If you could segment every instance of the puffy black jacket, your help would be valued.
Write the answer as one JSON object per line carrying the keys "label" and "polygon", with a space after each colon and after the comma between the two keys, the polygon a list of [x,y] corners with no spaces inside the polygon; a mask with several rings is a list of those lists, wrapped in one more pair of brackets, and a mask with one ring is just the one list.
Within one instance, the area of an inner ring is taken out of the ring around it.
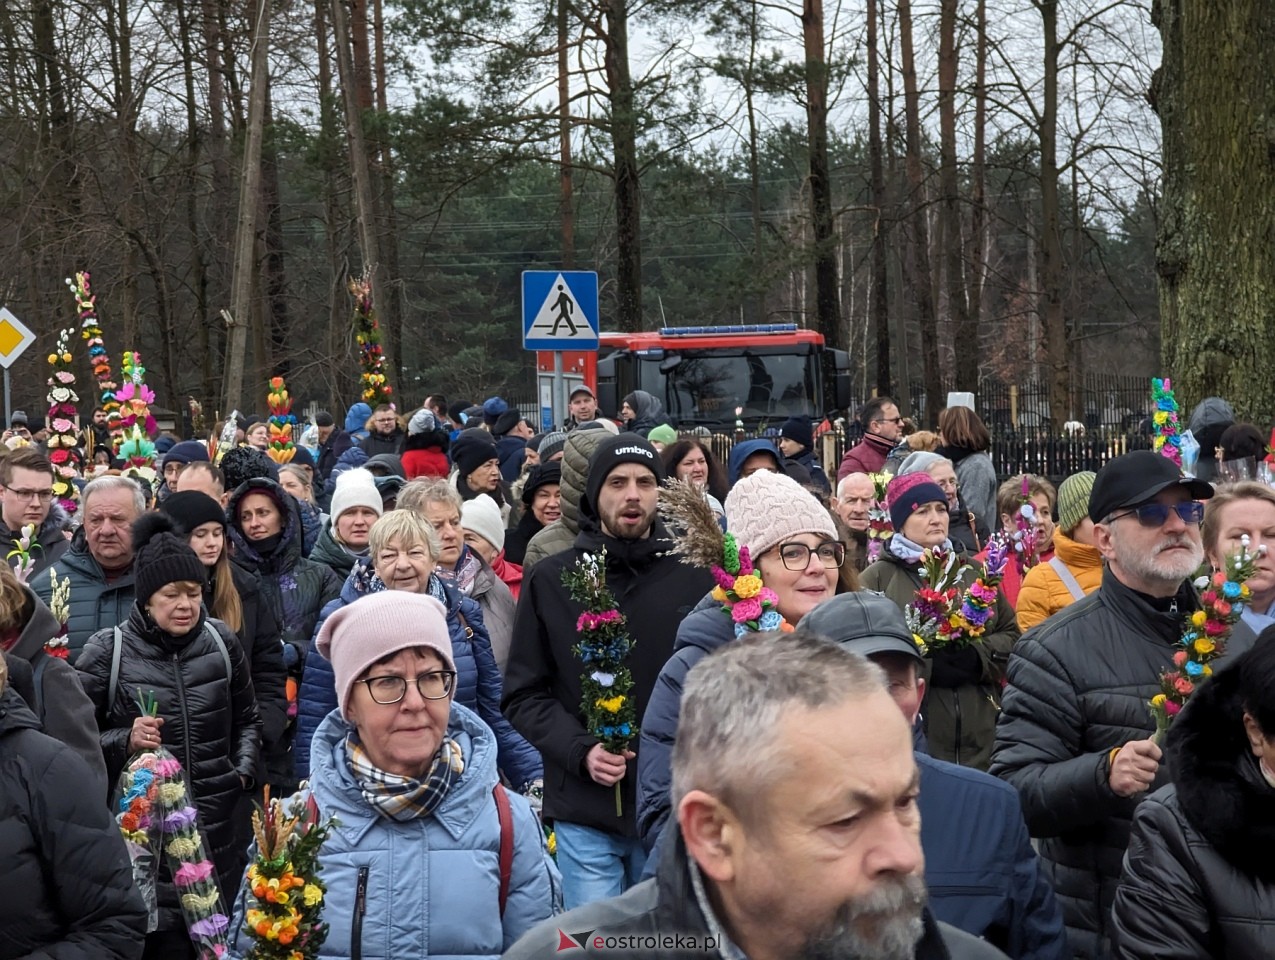
{"label": "puffy black jacket", "polygon": [[[1186,615],[1195,609],[1195,591],[1185,582],[1168,611],[1157,610],[1148,597],[1128,588],[1106,569],[1101,588],[1023,635],[1011,654],[991,770],[1018,788],[1030,832],[1040,840],[1039,849],[1063,906],[1071,948],[1084,958],[1108,956],[1108,920],[1135,809],[1143,797],[1121,798],[1109,787],[1110,752],[1130,741],[1148,739],[1155,731],[1147,703],[1159,691],[1158,676],[1168,667]],[[1164,785],[1165,769],[1162,764],[1156,786]],[[1226,657],[1239,653],[1238,644]]]}
{"label": "puffy black jacket", "polygon": [[[1001,686],[1009,656],[1020,634],[1013,610],[999,591],[996,608],[983,637],[962,651],[936,651],[927,658],[927,689],[922,714],[930,754],[938,759],[986,770],[990,762],[995,738]],[[914,599],[916,590],[924,584],[914,563],[906,563],[890,552],[888,543],[879,560],[869,565],[859,577],[863,588],[883,592],[902,609]],[[978,564],[974,561],[962,584],[966,587],[973,582]],[[968,664],[957,658],[968,658]]]}
{"label": "puffy black jacket", "polygon": [[108,778],[100,747],[93,705],[84,692],[74,668],[69,662],[44,652],[45,642],[59,633],[61,626],[48,607],[33,594],[29,587],[23,586],[29,600],[26,624],[8,653],[30,664],[33,674],[33,710],[37,712],[42,731],[77,752],[89,767],[90,774],[84,789],[105,802],[109,795]]}
{"label": "puffy black jacket", "polygon": [[359,442],[359,447],[371,457],[382,454],[400,455],[403,451],[403,447],[406,435],[402,428],[396,426],[390,434],[383,434],[371,432]]}
{"label": "puffy black jacket", "polygon": [[[98,630],[121,623],[128,617],[134,601],[134,580],[132,568],[108,583],[105,573],[89,551],[83,527],[76,532],[70,548],[52,567],[59,581],[65,578],[70,580],[68,631],[69,660],[74,665],[87,639]],[[49,604],[52,590],[48,571],[32,583],[32,588],[41,600]]]}
{"label": "puffy black jacket", "polygon": [[82,788],[90,773],[78,756],[39,731],[39,722],[13,690],[0,693],[0,851],[4,894],[0,899],[0,960],[137,960],[142,954],[146,924],[146,911],[135,888],[127,853],[117,828],[101,798]]}
{"label": "puffy black jacket", "polygon": [[1111,918],[1115,955],[1120,960],[1178,960],[1214,958],[1253,960],[1270,957],[1275,939],[1275,789],[1264,780],[1245,735],[1237,672],[1230,668],[1199,688],[1171,728],[1165,745],[1173,784],[1156,792],[1138,807]]}
{"label": "puffy black jacket", "polygon": [[618,540],[602,534],[586,498],[581,503],[583,527],[573,548],[540,561],[523,584],[506,672],[502,708],[514,727],[540,752],[544,762],[544,815],[627,836],[636,836],[636,768],[633,760],[622,783],[624,817],[616,818],[614,790],[592,781],[585,768],[586,753],[599,741],[586,730],[580,708],[583,665],[572,649],[578,641],[575,625],[583,606],[570,599],[561,575],[587,553],[607,550],[606,581],[627,621],[634,646],[629,658],[637,716],[642,718],[661,669],[670,655],[680,621],[714,585],[710,573],[687,566],[671,553],[668,535],[658,520],[649,538],[635,541]]}
{"label": "puffy black jacket", "polygon": [[[246,659],[236,635],[218,620],[207,621],[220,635],[230,658],[230,676],[220,649],[206,631],[204,617],[190,633],[176,638],[159,629],[137,605],[120,629],[121,651],[115,701],[108,703],[115,628],[104,629],[90,638],[77,665],[83,684],[96,709],[102,747],[113,783],[131,754],[127,745],[134,719],[142,714],[135,700],[138,689],[154,692],[163,723],[162,742],[184,766],[217,871],[226,889],[235,889],[244,851],[235,848],[233,815],[244,789],[241,777],[254,781],[258,771],[261,723]],[[181,921],[170,888],[161,894],[161,929],[178,928]]]}

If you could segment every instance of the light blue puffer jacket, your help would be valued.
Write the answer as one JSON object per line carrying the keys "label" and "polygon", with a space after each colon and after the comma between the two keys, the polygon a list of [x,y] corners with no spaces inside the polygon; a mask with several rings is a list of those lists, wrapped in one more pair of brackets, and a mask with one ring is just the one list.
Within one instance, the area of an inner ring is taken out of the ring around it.
{"label": "light blue puffer jacket", "polygon": [[[541,825],[524,798],[509,790],[514,850],[508,896],[503,918],[499,909],[499,869],[500,825],[492,789],[497,781],[495,742],[489,729],[472,711],[453,702],[448,733],[461,746],[466,768],[433,815],[402,823],[380,816],[366,802],[346,763],[343,743],[351,727],[334,710],[319,727],[313,743],[311,789],[322,819],[334,814],[338,821],[320,856],[328,890],[322,918],[331,926],[318,960],[386,960],[476,957],[496,958],[530,928],[561,910],[560,876],[547,852]],[[246,888],[240,887],[230,933],[230,956],[240,960],[252,944],[242,932]]]}

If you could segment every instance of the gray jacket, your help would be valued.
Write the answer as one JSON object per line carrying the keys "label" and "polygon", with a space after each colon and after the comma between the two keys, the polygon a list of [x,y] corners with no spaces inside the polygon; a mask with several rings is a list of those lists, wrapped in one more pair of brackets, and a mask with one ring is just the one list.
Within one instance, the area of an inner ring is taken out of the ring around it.
{"label": "gray jacket", "polygon": [[[82,526],[71,543],[71,548],[52,566],[58,579],[70,578],[68,636],[71,664],[75,663],[88,638],[101,629],[118,625],[128,619],[134,600],[134,575],[131,567],[124,573],[111,581],[89,550]],[[37,596],[47,604],[51,596],[50,578],[47,573],[34,579],[31,585]]]}
{"label": "gray jacket", "polygon": [[104,803],[108,800],[108,775],[100,744],[94,706],[82,687],[77,673],[67,660],[45,653],[45,642],[60,633],[61,625],[50,610],[29,587],[22,586],[27,598],[26,608],[30,611],[26,624],[9,653],[30,663],[35,677],[35,693],[38,705],[38,716],[44,733],[69,747],[84,760],[92,774],[93,781],[84,788]]}
{"label": "gray jacket", "polygon": [[998,484],[994,463],[985,451],[967,455],[954,464],[962,500],[977,520],[984,522],[989,530],[995,531],[999,525],[999,516],[996,509],[996,495]]}
{"label": "gray jacket", "polygon": [[522,565],[525,572],[529,572],[537,561],[572,548],[579,530],[579,507],[584,491],[589,461],[599,445],[611,436],[608,431],[597,429],[571,431],[564,449],[560,489],[561,493],[561,517],[534,535],[528,544]]}
{"label": "gray jacket", "polygon": [[489,634],[491,646],[500,674],[504,676],[511,644],[516,604],[509,588],[484,560],[474,583],[471,596],[482,608],[483,620]]}

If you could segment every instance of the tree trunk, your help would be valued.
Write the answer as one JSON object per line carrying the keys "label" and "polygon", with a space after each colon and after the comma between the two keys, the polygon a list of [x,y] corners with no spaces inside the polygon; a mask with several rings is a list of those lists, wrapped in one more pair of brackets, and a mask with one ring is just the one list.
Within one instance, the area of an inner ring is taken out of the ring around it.
{"label": "tree trunk", "polygon": [[[344,96],[345,116],[352,176],[355,187],[355,197],[363,271],[369,282],[373,305],[380,309],[382,284],[378,282],[376,268],[379,261],[379,242],[372,184],[362,126],[362,111],[359,104],[350,36],[344,4],[346,0],[332,0],[334,43],[339,74]],[[392,372],[397,368],[387,350],[383,354],[385,370]]]}
{"label": "tree trunk", "polygon": [[976,0],[976,42],[974,96],[975,111],[973,153],[971,169],[971,207],[969,253],[966,258],[969,281],[968,309],[971,323],[976,331],[981,329],[983,291],[986,278],[985,260],[986,226],[986,108],[987,100],[986,77],[987,43],[986,0]]}
{"label": "tree trunk", "polygon": [[571,135],[569,64],[569,19],[568,0],[557,0],[556,22],[558,47],[557,52],[557,85],[559,116],[558,120],[559,150],[560,214],[562,240],[562,258],[563,268],[569,270],[574,269],[575,257],[575,227]]}
{"label": "tree trunk", "polygon": [[901,70],[903,78],[906,122],[906,155],[905,162],[912,206],[912,258],[913,266],[912,289],[921,330],[923,373],[926,397],[925,422],[933,425],[944,402],[939,364],[937,328],[930,261],[925,180],[922,164],[918,90],[914,59],[911,5],[910,0],[899,0],[898,9]]}
{"label": "tree trunk", "polygon": [[235,409],[243,409],[243,384],[248,332],[253,309],[252,297],[257,237],[257,215],[260,199],[262,138],[265,115],[271,7],[271,0],[258,0],[251,63],[252,77],[241,181],[230,316],[228,321],[227,350],[222,407],[225,416]]}
{"label": "tree trunk", "polygon": [[[803,0],[802,22],[805,54],[810,191],[815,260],[817,326],[829,349],[845,349],[845,337],[841,320],[840,297],[827,139],[827,67],[824,43],[823,0]],[[829,364],[824,376],[833,375],[831,354],[824,354]]]}
{"label": "tree trunk", "polygon": [[[877,31],[877,0],[867,0],[867,80],[871,203],[876,211],[872,242],[871,291],[870,300],[876,347],[876,385],[880,395],[892,395],[891,342],[887,250],[886,195],[882,148],[879,67]],[[904,342],[899,349],[907,349]]]}
{"label": "tree trunk", "polygon": [[1153,85],[1153,100],[1160,118],[1164,144],[1164,208],[1157,245],[1164,369],[1186,410],[1204,396],[1216,394],[1231,399],[1239,419],[1267,425],[1275,414],[1275,338],[1275,171],[1275,84],[1271,83],[1269,65],[1275,45],[1275,7],[1266,0],[1233,0],[1225,4],[1162,2],[1152,7],[1163,43],[1163,62]]}
{"label": "tree trunk", "polygon": [[[370,145],[374,184],[379,190],[377,209],[380,220],[380,253],[383,259],[383,306],[380,316],[388,343],[386,368],[391,380],[401,385],[409,383],[403,347],[404,319],[403,286],[400,270],[395,193],[395,174],[391,147],[382,121],[374,126],[375,134]],[[388,116],[383,9],[382,0],[373,0],[373,30],[375,57],[374,67],[376,106],[382,119]],[[426,332],[422,325],[415,333],[422,335]]]}
{"label": "tree trunk", "polygon": [[[264,389],[272,375],[290,377],[292,370],[292,345],[290,341],[289,300],[282,224],[279,164],[275,147],[263,145],[262,164],[262,215],[264,248],[260,268],[268,321],[267,351],[256,358],[261,373],[257,381],[258,389]],[[268,77],[264,126],[268,131],[273,125],[272,97]]]}
{"label": "tree trunk", "polygon": [[[208,200],[208,220],[212,233],[208,281],[220,292],[226,289],[226,259],[232,252],[231,199],[233,191],[228,152],[225,81],[220,61],[222,49],[218,5],[214,0],[200,0],[203,64],[207,79],[208,136],[207,149],[211,171],[211,188]],[[222,379],[224,375],[226,351],[222,333],[223,325],[220,318],[209,315],[206,320],[207,348],[201,358],[202,393],[210,409],[215,411],[220,399]]]}
{"label": "tree trunk", "polygon": [[1042,16],[1044,49],[1043,94],[1040,127],[1040,197],[1041,221],[1039,239],[1039,310],[1045,342],[1050,414],[1053,426],[1060,427],[1070,416],[1070,386],[1067,359],[1066,321],[1063,299],[1063,287],[1065,268],[1061,241],[1056,148],[1058,99],[1058,67],[1060,48],[1057,36],[1057,0],[1036,0]]}
{"label": "tree trunk", "polygon": [[962,391],[976,392],[980,357],[978,331],[971,322],[965,273],[962,221],[956,153],[956,117],[955,100],[958,64],[955,37],[958,0],[940,0],[940,11],[938,72],[940,136],[940,179],[942,198],[941,208],[943,267],[948,308],[953,323],[956,388]]}
{"label": "tree trunk", "polygon": [[328,404],[344,407],[348,398],[356,393],[347,385],[357,382],[350,356],[350,325],[343,279],[342,225],[346,218],[341,202],[338,169],[340,152],[336,149],[339,133],[333,102],[331,55],[328,44],[329,34],[325,9],[329,0],[315,0],[315,27],[320,105],[319,160],[323,173],[324,226],[328,273],[328,288],[325,300],[328,306],[325,352],[330,362],[323,371],[328,381]]}
{"label": "tree trunk", "polygon": [[641,225],[641,199],[636,140],[637,126],[635,96],[629,62],[626,0],[604,0],[607,28],[604,57],[610,107],[617,232],[616,278],[617,282],[616,322],[622,332],[637,332],[643,328]]}

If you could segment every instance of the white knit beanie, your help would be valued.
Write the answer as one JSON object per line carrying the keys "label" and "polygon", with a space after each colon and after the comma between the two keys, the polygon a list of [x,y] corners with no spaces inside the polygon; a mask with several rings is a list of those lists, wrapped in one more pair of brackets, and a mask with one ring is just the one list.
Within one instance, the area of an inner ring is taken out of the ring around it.
{"label": "white knit beanie", "polygon": [[375,478],[369,471],[363,468],[355,468],[338,475],[330,506],[330,515],[334,524],[341,514],[355,506],[364,506],[373,510],[380,517],[383,513],[383,505],[381,496],[376,487]]}
{"label": "white knit beanie", "polygon": [[433,597],[396,590],[385,590],[370,594],[333,612],[324,622],[315,641],[318,652],[332,663],[338,703],[342,716],[347,716],[346,709],[354,683],[375,663],[402,650],[422,646],[435,650],[448,670],[455,671],[451,640],[444,606]]}
{"label": "white knit beanie", "polygon": [[465,530],[476,534],[491,544],[498,552],[503,549],[505,540],[505,531],[499,506],[490,496],[483,494],[464,502],[462,509],[462,526]]}
{"label": "white knit beanie", "polygon": [[760,471],[739,480],[729,491],[725,505],[727,527],[740,546],[747,546],[754,560],[771,547],[797,534],[814,533],[835,540],[837,533],[830,514],[813,495],[788,476],[768,471]]}

